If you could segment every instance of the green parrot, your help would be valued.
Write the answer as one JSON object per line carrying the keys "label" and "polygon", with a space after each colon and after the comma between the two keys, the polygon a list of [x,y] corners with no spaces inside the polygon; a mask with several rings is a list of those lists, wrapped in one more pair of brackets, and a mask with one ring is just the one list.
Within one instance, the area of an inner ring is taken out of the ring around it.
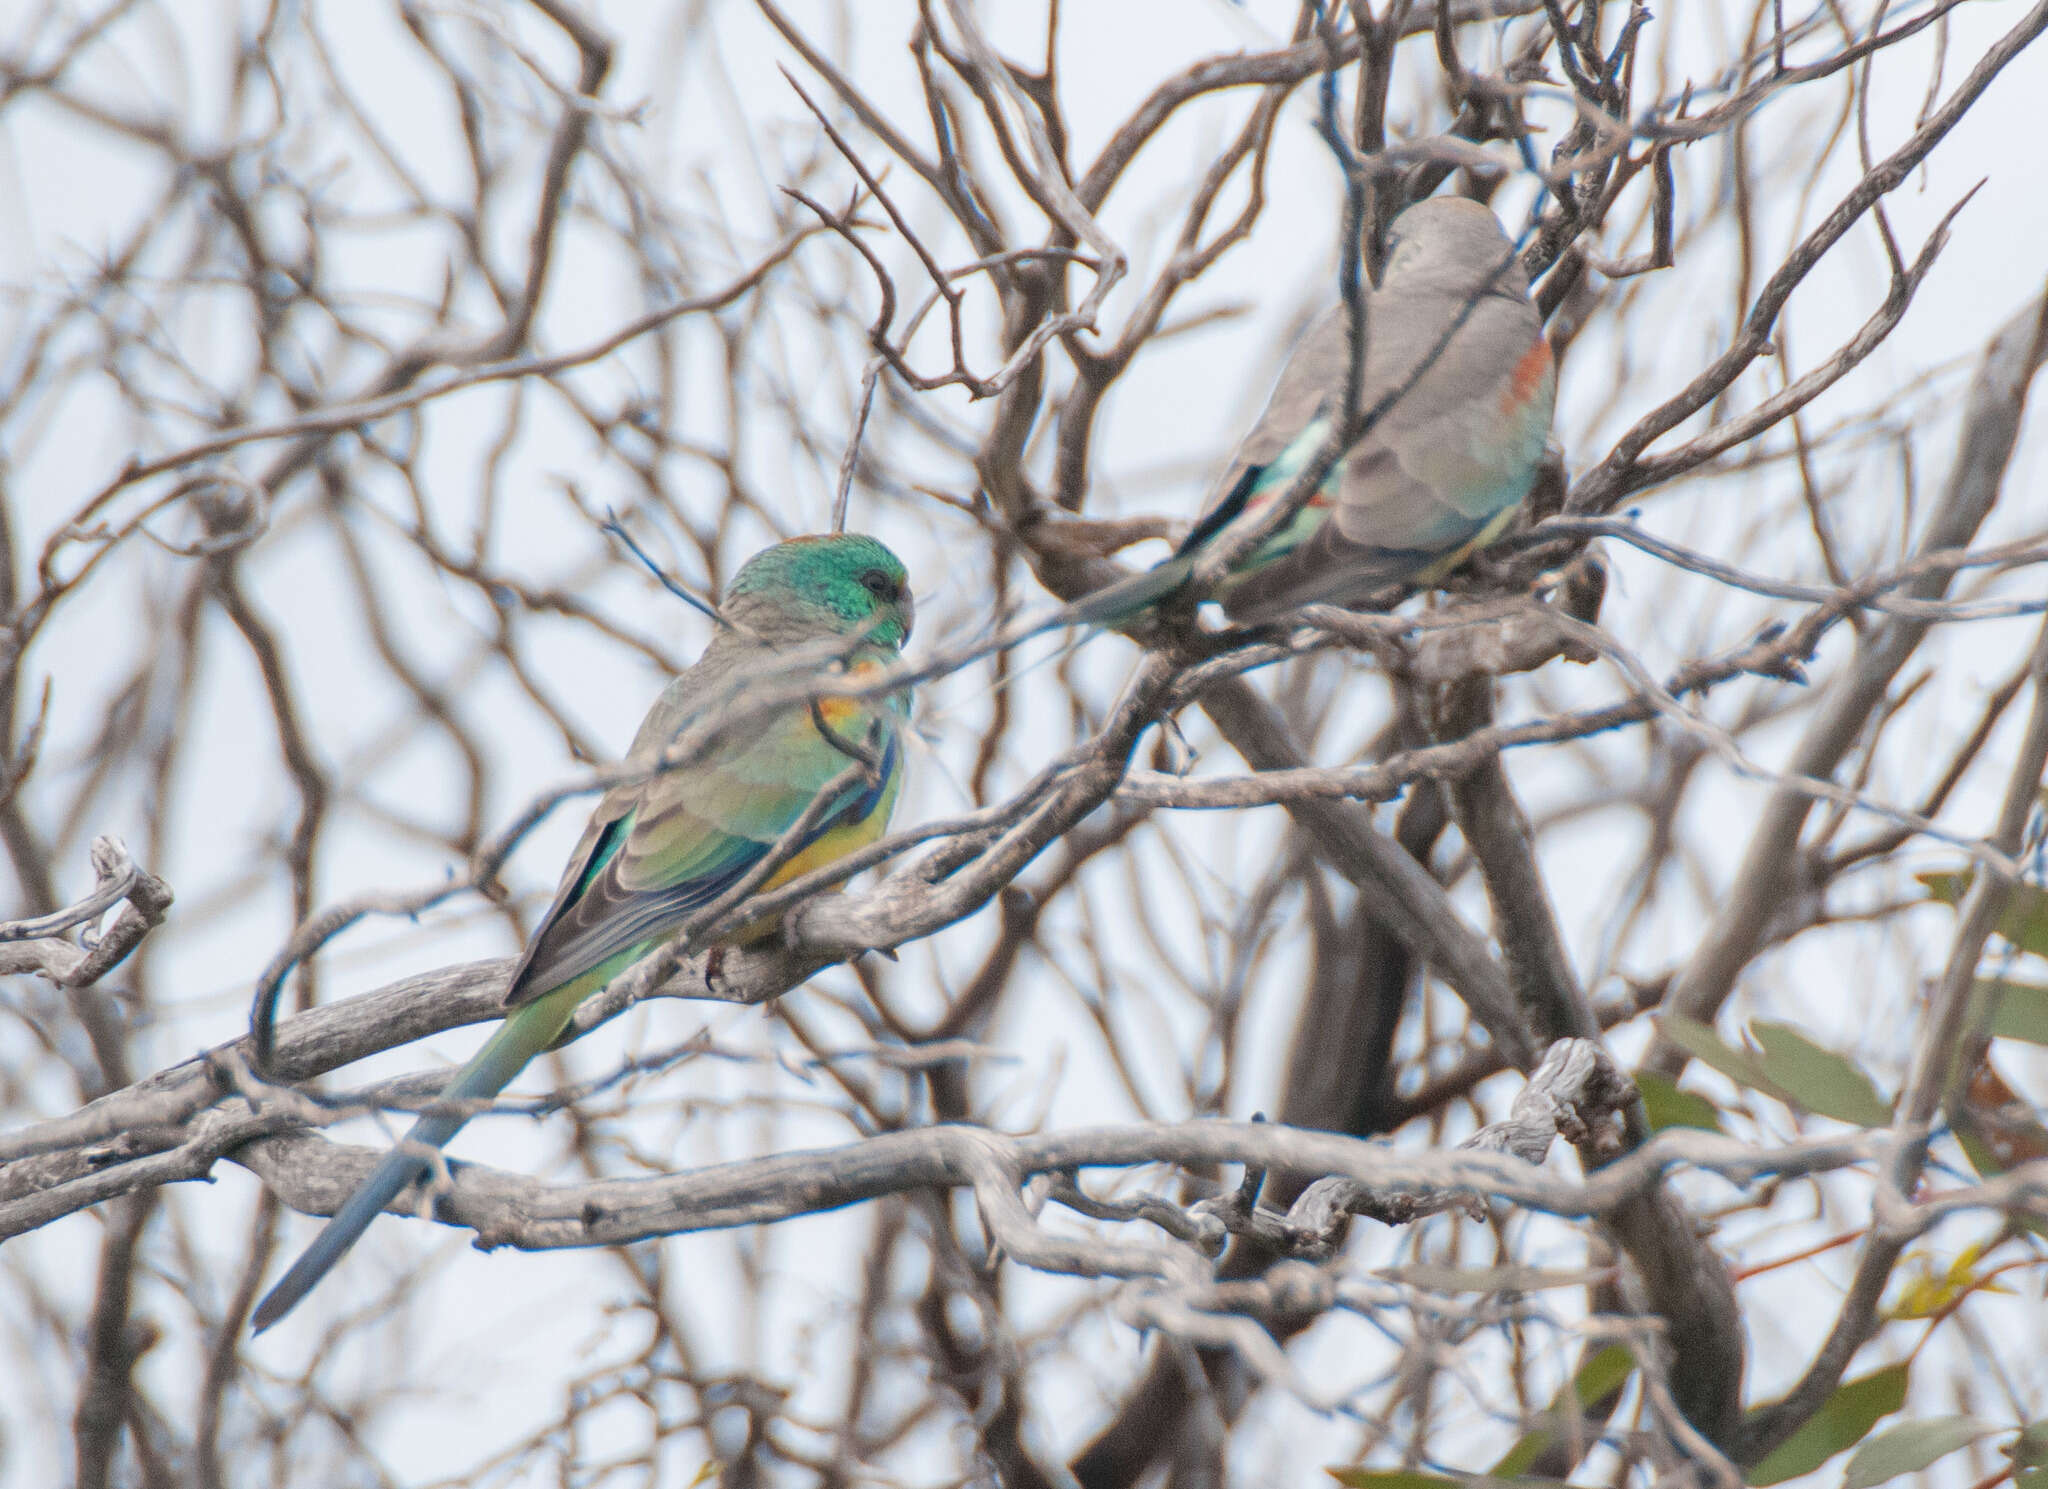
{"label": "green parrot", "polygon": [[[440,1093],[449,1102],[497,1096],[534,1057],[560,1040],[576,1007],[678,930],[688,918],[743,878],[855,761],[867,767],[816,822],[802,848],[763,882],[764,891],[865,847],[882,834],[901,790],[907,695],[900,691],[876,698],[824,697],[751,718],[698,758],[605,794],[594,811],[549,909],[529,940],[507,986],[505,1022]],[[784,676],[823,652],[819,665],[857,676],[894,663],[913,625],[914,609],[903,564],[887,547],[865,535],[837,534],[790,539],[755,555],[736,575],[719,613],[723,623],[698,662],[669,683],[640,726],[629,759],[653,764],[682,731],[731,699],[750,676]],[[276,1323],[317,1283],[391,1201],[432,1166],[425,1150],[444,1146],[467,1121],[463,1115],[426,1114],[349,1199],[253,1313],[257,1333]],[[773,932],[772,919],[744,927],[726,939],[735,945]]]}
{"label": "green parrot", "polygon": [[[1395,583],[1431,584],[1503,531],[1537,478],[1553,413],[1556,372],[1520,259],[1490,209],[1468,199],[1438,196],[1413,205],[1390,223],[1382,282],[1366,295],[1360,410],[1385,409],[1359,440],[1341,455],[1307,506],[1226,574],[1214,595],[1237,622],[1256,622],[1315,601],[1352,605]],[[1340,411],[1349,360],[1349,317],[1341,304],[1318,318],[1294,349],[1263,414],[1233,456],[1214,502],[1173,555],[1152,569],[1087,596],[1061,614],[1060,624],[1122,622],[1184,587],[1207,546],[1236,521],[1282,495],[1316,456]]]}

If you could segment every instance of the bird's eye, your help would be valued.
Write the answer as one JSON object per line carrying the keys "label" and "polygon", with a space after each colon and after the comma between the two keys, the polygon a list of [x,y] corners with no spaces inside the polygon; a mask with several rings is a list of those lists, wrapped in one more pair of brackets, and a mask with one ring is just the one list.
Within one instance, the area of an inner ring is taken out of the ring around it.
{"label": "bird's eye", "polygon": [[898,588],[894,579],[883,571],[871,569],[862,574],[859,581],[870,593],[885,601],[894,601],[898,596]]}

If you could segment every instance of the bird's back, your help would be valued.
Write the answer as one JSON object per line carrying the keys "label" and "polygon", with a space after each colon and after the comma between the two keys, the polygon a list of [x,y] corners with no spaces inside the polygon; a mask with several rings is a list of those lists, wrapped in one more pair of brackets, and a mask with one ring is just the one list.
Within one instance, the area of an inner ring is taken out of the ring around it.
{"label": "bird's back", "polygon": [[[1554,395],[1553,367],[1538,312],[1523,291],[1519,270],[1502,260],[1504,272],[1449,279],[1424,274],[1369,292],[1365,301],[1365,347],[1358,410],[1372,421],[1303,514],[1247,563],[1222,596],[1234,616],[1253,620],[1311,600],[1349,603],[1408,578],[1488,537],[1526,493],[1543,451]],[[1213,512],[1252,477],[1252,508],[1278,497],[1321,444],[1341,408],[1349,358],[1350,316],[1341,304],[1318,317],[1295,348],[1262,415],[1235,452],[1209,509]]]}

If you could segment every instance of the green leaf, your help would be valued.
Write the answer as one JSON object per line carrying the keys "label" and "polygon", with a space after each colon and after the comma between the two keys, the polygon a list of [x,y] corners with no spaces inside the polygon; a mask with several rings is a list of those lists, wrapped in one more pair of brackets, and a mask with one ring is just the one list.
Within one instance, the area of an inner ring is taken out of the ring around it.
{"label": "green leaf", "polygon": [[1865,1074],[1849,1060],[1818,1045],[1791,1026],[1767,1022],[1752,1024],[1751,1031],[1762,1053],[1730,1047],[1708,1026],[1668,1012],[1659,1016],[1660,1029],[1674,1044],[1739,1084],[1814,1113],[1863,1126],[1883,1126],[1890,1121],[1889,1107]]}
{"label": "green leaf", "polygon": [[1993,1035],[2048,1046],[2048,986],[2037,984],[1995,979],[1980,979],[1975,986],[1977,994],[1991,1001],[1990,1031]]}
{"label": "green leaf", "polygon": [[1721,1132],[1718,1109],[1705,1096],[1681,1089],[1671,1080],[1655,1070],[1637,1070],[1632,1076],[1641,1094],[1652,1129],[1660,1131],[1672,1127],[1695,1128]]}
{"label": "green leaf", "polygon": [[1953,906],[1959,903],[1970,879],[1969,874],[1953,872],[1927,872],[1914,876],[1926,888],[1931,899]]}
{"label": "green leaf", "polygon": [[1568,1411],[1573,1418],[1620,1389],[1636,1368],[1636,1361],[1625,1345],[1608,1345],[1586,1360],[1575,1373],[1568,1390],[1561,1390],[1540,1420],[1545,1423],[1525,1433],[1490,1470],[1487,1478],[1528,1482],[1521,1478],[1560,1434],[1570,1431],[1564,1420]]}
{"label": "green leaf", "polygon": [[1762,1064],[1766,1077],[1809,1112],[1865,1127],[1887,1126],[1891,1118],[1890,1107],[1864,1072],[1846,1057],[1820,1046],[1791,1025],[1760,1021],[1751,1024],[1750,1032],[1762,1050]]}
{"label": "green leaf", "polygon": [[1858,1444],[1879,1419],[1903,1407],[1910,1366],[1903,1361],[1842,1384],[1806,1423],[1748,1473],[1749,1485],[1771,1486],[1813,1471],[1833,1456]]}
{"label": "green leaf", "polygon": [[[1997,934],[2020,949],[2048,957],[2048,890],[2036,885],[2021,883],[2012,886],[1997,928]],[[1950,905],[1958,905],[1973,875],[1967,873],[1922,873],[1916,876],[1934,899]]]}
{"label": "green leaf", "polygon": [[1505,1480],[1514,1480],[1526,1472],[1552,1443],[1557,1434],[1553,1428],[1537,1428],[1524,1434],[1490,1470],[1488,1477]]}
{"label": "green leaf", "polygon": [[1944,1416],[1899,1424],[1867,1439],[1856,1449],[1847,1466],[1843,1489],[1867,1489],[1903,1474],[1919,1472],[1936,1461],[2000,1429],[1969,1416]]}
{"label": "green leaf", "polygon": [[1581,1405],[1589,1407],[1618,1390],[1635,1370],[1637,1362],[1626,1346],[1615,1344],[1606,1347],[1580,1367],[1574,1376],[1573,1389]]}
{"label": "green leaf", "polygon": [[2023,1473],[2048,1472],[2048,1416],[2024,1425],[2015,1441],[2002,1449],[2013,1461],[2015,1469]]}
{"label": "green leaf", "polygon": [[1665,1037],[1689,1054],[1741,1085],[1784,1099],[1787,1094],[1775,1086],[1765,1073],[1761,1062],[1753,1053],[1728,1046],[1709,1026],[1674,1013],[1661,1013],[1658,1017],[1659,1028]]}
{"label": "green leaf", "polygon": [[2041,955],[2048,955],[2048,890],[2030,883],[2020,883],[2011,886],[2009,899],[2000,921],[1999,934],[2024,950]]}
{"label": "green leaf", "polygon": [[1953,1134],[1975,1173],[1984,1178],[1993,1178],[2005,1171],[1994,1149],[1973,1133],[1957,1128]]}
{"label": "green leaf", "polygon": [[[1416,1471],[1376,1470],[1354,1467],[1325,1469],[1337,1482],[1353,1489],[1441,1489],[1445,1486],[1474,1489],[1513,1484],[1525,1489],[1566,1488],[1560,1480],[1526,1476],[1526,1472],[1557,1435],[1553,1427],[1540,1427],[1524,1435],[1486,1475],[1452,1478]],[[1577,1413],[1616,1392],[1636,1369],[1636,1362],[1626,1346],[1616,1344],[1603,1347],[1580,1366],[1568,1387],[1561,1389],[1545,1417],[1556,1423],[1566,1409]],[[1575,1280],[1585,1282],[1590,1274],[1578,1274]]]}

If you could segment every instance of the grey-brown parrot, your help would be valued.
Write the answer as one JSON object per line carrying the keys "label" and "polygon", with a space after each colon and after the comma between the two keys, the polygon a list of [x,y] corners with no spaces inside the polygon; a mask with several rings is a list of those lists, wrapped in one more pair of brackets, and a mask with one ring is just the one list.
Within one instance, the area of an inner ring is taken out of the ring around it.
{"label": "grey-brown parrot", "polygon": [[[1554,365],[1518,256],[1489,208],[1464,198],[1439,196],[1411,206],[1390,224],[1382,283],[1367,293],[1360,411],[1387,405],[1373,424],[1337,462],[1306,507],[1235,567],[1214,593],[1235,619],[1256,621],[1311,602],[1354,603],[1396,582],[1431,583],[1502,532],[1533,484],[1543,458],[1556,395]],[[1205,547],[1234,521],[1284,493],[1321,447],[1341,409],[1349,354],[1348,312],[1340,305],[1323,314],[1297,344],[1262,415],[1237,449],[1210,508],[1173,556],[1154,569],[1080,601],[1080,620],[1115,624],[1183,587]]]}

